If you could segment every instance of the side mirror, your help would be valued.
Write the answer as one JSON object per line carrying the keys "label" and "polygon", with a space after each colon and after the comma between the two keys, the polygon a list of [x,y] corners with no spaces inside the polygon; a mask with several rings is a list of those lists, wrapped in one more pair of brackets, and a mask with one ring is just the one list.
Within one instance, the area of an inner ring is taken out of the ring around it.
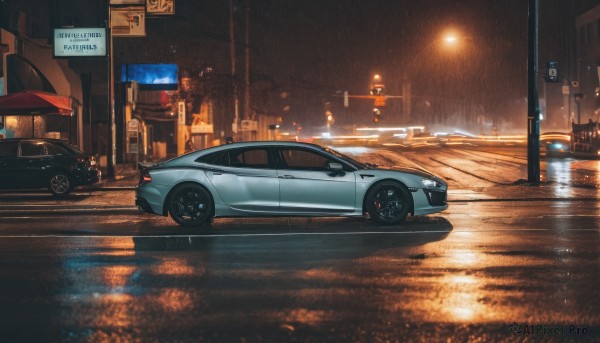
{"label": "side mirror", "polygon": [[328,164],[328,168],[332,173],[334,175],[340,175],[338,174],[344,175],[345,173],[343,170],[343,165],[339,163],[333,162],[329,162]]}

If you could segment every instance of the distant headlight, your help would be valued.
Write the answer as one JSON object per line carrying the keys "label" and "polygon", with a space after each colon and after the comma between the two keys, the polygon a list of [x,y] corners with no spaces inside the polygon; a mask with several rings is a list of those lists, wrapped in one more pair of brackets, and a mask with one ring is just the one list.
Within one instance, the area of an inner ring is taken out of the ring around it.
{"label": "distant headlight", "polygon": [[438,188],[442,186],[443,185],[439,182],[434,180],[426,179],[422,179],[421,181],[423,185],[427,188]]}

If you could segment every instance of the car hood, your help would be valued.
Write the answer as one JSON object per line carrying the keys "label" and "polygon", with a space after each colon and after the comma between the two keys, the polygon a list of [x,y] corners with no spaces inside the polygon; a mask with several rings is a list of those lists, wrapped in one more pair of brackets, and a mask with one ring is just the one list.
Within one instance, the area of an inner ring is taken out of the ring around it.
{"label": "car hood", "polygon": [[435,180],[441,180],[440,178],[432,174],[422,170],[414,168],[389,167],[378,167],[372,170],[391,171],[396,171],[415,175],[421,177],[430,179]]}

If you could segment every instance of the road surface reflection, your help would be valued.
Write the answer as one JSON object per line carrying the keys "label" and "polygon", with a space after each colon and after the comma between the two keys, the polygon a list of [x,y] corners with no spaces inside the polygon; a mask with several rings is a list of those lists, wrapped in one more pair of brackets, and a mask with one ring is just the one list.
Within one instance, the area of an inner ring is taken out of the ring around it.
{"label": "road surface reflection", "polygon": [[556,183],[560,186],[555,188],[555,195],[560,196],[566,196],[570,197],[575,195],[573,188],[587,188],[600,189],[600,161],[594,160],[578,160],[570,158],[563,159],[561,158],[548,158],[546,161],[546,167],[541,176],[542,181],[552,183]]}

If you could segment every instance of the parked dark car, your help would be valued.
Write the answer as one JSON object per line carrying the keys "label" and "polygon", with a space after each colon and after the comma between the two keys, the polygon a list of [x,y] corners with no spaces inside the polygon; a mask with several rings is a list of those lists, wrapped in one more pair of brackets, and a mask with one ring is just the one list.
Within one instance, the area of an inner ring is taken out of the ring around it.
{"label": "parked dark car", "polygon": [[16,139],[0,139],[0,189],[28,189],[47,188],[55,195],[65,195],[71,192],[77,186],[88,185],[98,182],[101,174],[94,159],[64,141],[56,139],[20,138]]}

